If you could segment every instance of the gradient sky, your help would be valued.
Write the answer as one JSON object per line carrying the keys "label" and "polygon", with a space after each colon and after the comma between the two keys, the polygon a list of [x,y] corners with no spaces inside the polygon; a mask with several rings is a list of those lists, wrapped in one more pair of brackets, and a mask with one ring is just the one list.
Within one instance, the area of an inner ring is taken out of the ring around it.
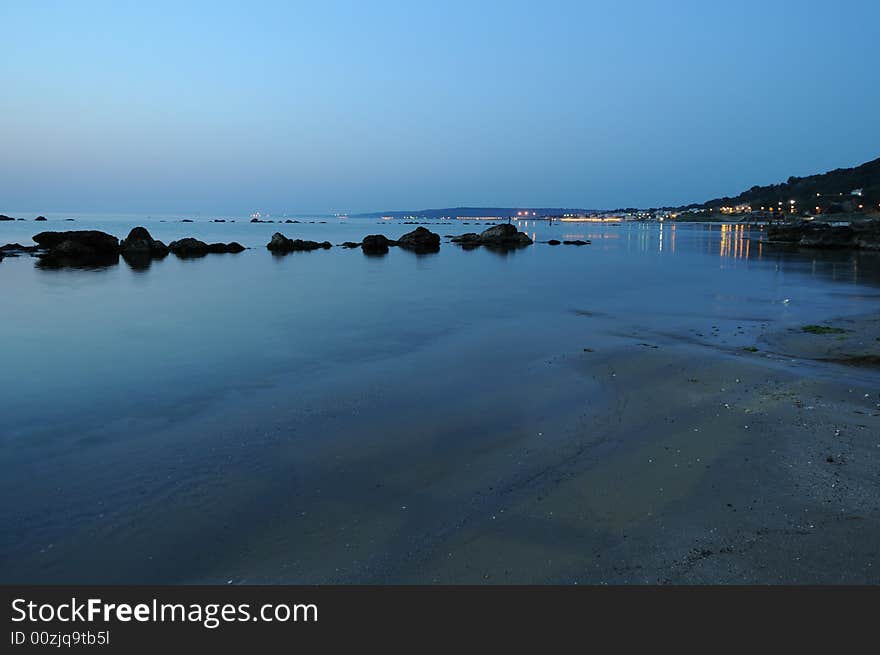
{"label": "gradient sky", "polygon": [[465,205],[613,207],[679,204],[737,192],[748,187],[858,163],[880,156],[880,1],[722,1],[656,0],[445,2],[52,2],[0,0],[0,210],[171,212],[307,211],[397,209]]}

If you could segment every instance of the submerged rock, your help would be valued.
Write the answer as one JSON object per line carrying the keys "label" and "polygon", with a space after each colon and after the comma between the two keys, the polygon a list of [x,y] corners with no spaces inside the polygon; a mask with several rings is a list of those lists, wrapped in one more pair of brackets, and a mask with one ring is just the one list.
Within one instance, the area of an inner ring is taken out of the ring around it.
{"label": "submerged rock", "polygon": [[548,240],[548,245],[557,246],[555,245],[559,245],[562,243],[560,241],[555,239]]}
{"label": "submerged rock", "polygon": [[0,246],[0,254],[15,255],[22,253],[32,253],[38,251],[38,246],[24,246],[18,243],[11,243]]}
{"label": "submerged rock", "polygon": [[297,239],[290,239],[280,233],[276,232],[272,237],[267,247],[271,251],[275,253],[285,253],[299,251],[310,251],[320,249],[328,249],[333,246],[329,241],[320,242]]}
{"label": "submerged rock", "polygon": [[39,216],[34,219],[34,220],[43,222],[47,221],[46,217],[44,216]]}
{"label": "submerged rock", "polygon": [[439,250],[440,246],[440,236],[423,227],[417,227],[416,229],[400,237],[396,243],[399,247],[419,252],[434,252]]}
{"label": "submerged rock", "polygon": [[341,244],[341,248],[352,249],[357,248],[361,246],[361,244],[359,243],[347,241]]}
{"label": "submerged rock", "polygon": [[565,240],[562,244],[569,245],[573,245],[578,246],[587,245],[591,244],[591,241],[587,240]]}
{"label": "submerged rock", "polygon": [[16,220],[15,218],[5,215],[0,214],[0,221],[12,221]]}
{"label": "submerged rock", "polygon": [[389,250],[389,246],[395,244],[393,242],[383,235],[367,235],[363,240],[361,245],[362,251],[366,254],[386,254]]}

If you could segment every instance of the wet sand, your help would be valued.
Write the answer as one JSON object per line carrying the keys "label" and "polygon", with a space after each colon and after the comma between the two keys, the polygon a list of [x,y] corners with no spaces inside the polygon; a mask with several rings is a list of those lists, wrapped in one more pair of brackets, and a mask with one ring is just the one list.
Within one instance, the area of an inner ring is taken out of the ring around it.
{"label": "wet sand", "polygon": [[[536,474],[527,484],[506,490],[490,520],[474,521],[444,545],[444,552],[423,562],[424,573],[413,572],[413,582],[642,583],[878,583],[877,559],[880,546],[880,377],[876,373],[799,358],[829,359],[838,344],[809,343],[808,349],[796,334],[767,334],[766,341],[789,346],[786,357],[678,342],[623,346],[606,355],[588,353],[575,364],[585,374],[611,390],[613,401],[593,418],[595,437],[563,461]],[[874,329],[875,320],[847,320],[854,333]]]}

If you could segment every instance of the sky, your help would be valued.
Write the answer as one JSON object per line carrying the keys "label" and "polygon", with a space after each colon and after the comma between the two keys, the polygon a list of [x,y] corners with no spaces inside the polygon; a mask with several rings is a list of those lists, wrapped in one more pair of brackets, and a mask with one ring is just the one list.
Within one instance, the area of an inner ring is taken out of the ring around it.
{"label": "sky", "polygon": [[751,186],[861,163],[880,156],[880,3],[875,0],[774,0],[722,2],[680,0],[365,2],[161,2],[60,2],[0,0],[0,210],[246,213],[254,210],[295,212],[358,211],[458,206],[548,206],[598,208],[675,205],[734,194]]}

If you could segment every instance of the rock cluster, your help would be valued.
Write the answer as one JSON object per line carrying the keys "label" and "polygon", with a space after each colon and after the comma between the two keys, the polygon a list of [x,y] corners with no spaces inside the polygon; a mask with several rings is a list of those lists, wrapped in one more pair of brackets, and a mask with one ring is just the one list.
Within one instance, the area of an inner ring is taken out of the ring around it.
{"label": "rock cluster", "polygon": [[451,238],[451,242],[459,244],[466,248],[472,248],[480,246],[485,246],[491,248],[517,248],[533,244],[533,240],[523,232],[519,232],[513,224],[500,224],[486,229],[481,233],[468,233]]}
{"label": "rock cluster", "polygon": [[355,247],[360,246],[365,255],[381,255],[386,254],[391,246],[395,246],[421,254],[440,251],[440,236],[423,227],[419,227],[414,230],[403,235],[395,241],[380,234],[365,236],[360,245],[348,242],[343,247]]}
{"label": "rock cluster", "polygon": [[239,253],[245,248],[237,242],[208,244],[193,238],[186,238],[173,242],[167,246],[162,242],[153,238],[145,227],[134,227],[121,243],[115,236],[97,230],[41,232],[33,237],[37,245],[29,249],[16,244],[4,245],[5,252],[35,252],[45,266],[100,266],[116,264],[121,254],[131,265],[142,265],[153,259],[161,258],[172,252],[181,257],[195,257],[213,253]]}
{"label": "rock cluster", "polygon": [[840,248],[874,250],[880,250],[880,218],[858,221],[854,221],[848,225],[835,226],[828,223],[813,221],[800,221],[769,226],[767,230],[767,242],[772,243],[785,243],[810,248]]}

